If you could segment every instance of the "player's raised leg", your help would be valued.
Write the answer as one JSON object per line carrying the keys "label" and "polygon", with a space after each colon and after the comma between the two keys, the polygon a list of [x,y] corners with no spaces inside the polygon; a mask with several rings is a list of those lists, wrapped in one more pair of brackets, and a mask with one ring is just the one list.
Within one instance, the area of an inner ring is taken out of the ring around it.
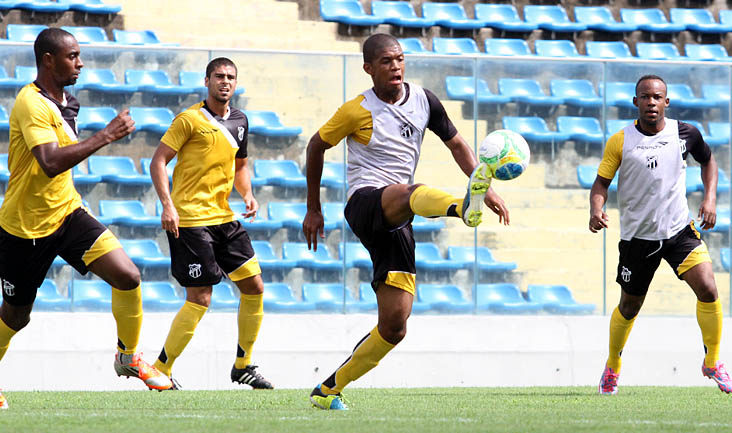
{"label": "player's raised leg", "polygon": [[256,274],[234,281],[240,292],[240,303],[237,317],[238,331],[238,339],[236,359],[231,371],[231,378],[232,382],[248,385],[255,389],[273,389],[273,385],[256,370],[259,366],[252,364],[252,350],[262,324],[263,314],[263,292],[264,288],[258,264],[255,270],[253,265],[247,266],[243,265],[239,276],[235,273],[229,274],[232,279],[240,277],[242,272],[246,275]]}

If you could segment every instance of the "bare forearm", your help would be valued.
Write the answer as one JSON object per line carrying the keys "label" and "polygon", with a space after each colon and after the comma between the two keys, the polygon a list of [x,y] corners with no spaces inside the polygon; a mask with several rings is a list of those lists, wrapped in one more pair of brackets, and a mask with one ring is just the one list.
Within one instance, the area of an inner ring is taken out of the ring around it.
{"label": "bare forearm", "polygon": [[320,198],[320,185],[324,160],[324,151],[322,146],[315,142],[315,136],[308,145],[306,156],[306,168],[307,190],[307,209],[320,211],[321,207]]}
{"label": "bare forearm", "polygon": [[702,176],[702,182],[704,186],[704,199],[716,201],[716,193],[718,181],[718,169],[717,165],[716,160],[712,157],[708,163],[702,166],[701,174]]}
{"label": "bare forearm", "polygon": [[53,177],[66,171],[72,168],[97,151],[111,142],[102,134],[97,134],[87,139],[69,146],[59,147],[57,142],[33,148],[33,152],[48,177]]}
{"label": "bare forearm", "polygon": [[158,196],[161,202],[164,206],[173,206],[172,199],[170,193],[169,182],[165,162],[162,160],[158,160],[154,158],[151,163],[150,168],[150,172],[152,181]]}

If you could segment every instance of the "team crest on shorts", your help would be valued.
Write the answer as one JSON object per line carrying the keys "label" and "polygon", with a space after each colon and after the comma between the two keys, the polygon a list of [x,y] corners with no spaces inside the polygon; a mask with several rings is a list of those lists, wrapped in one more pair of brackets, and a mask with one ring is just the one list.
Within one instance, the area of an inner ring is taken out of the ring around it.
{"label": "team crest on shorts", "polygon": [[197,278],[201,276],[201,264],[189,264],[189,276],[193,278]]}
{"label": "team crest on shorts", "polygon": [[10,282],[6,280],[2,280],[3,282],[3,290],[6,295],[10,297],[15,295],[14,285],[10,283]]}
{"label": "team crest on shorts", "polygon": [[624,282],[629,282],[632,273],[629,269],[624,266],[622,267],[621,276]]}

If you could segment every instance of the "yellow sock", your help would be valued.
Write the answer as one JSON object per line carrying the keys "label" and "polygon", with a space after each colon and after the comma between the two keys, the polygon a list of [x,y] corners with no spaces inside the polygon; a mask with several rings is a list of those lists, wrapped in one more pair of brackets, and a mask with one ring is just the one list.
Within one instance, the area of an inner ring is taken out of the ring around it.
{"label": "yellow sock", "polygon": [[723,324],[723,316],[721,303],[718,298],[716,301],[708,303],[697,301],[696,311],[697,319],[701,332],[706,354],[704,361],[706,367],[715,367],[719,357],[720,344]]}
{"label": "yellow sock", "polygon": [[263,294],[255,295],[241,294],[240,303],[237,320],[238,324],[238,345],[235,363],[235,368],[242,369],[251,363],[253,345],[257,338],[261,325],[263,317]]}
{"label": "yellow sock", "polygon": [[164,374],[170,377],[173,364],[183,351],[191,339],[199,322],[206,312],[207,307],[191,302],[186,301],[174,318],[163,348],[158,358],[155,362],[154,366]]}
{"label": "yellow sock", "polygon": [[463,202],[463,198],[459,198],[438,189],[430,187],[425,185],[421,185],[412,192],[409,202],[411,210],[414,214],[426,217],[447,216],[461,217]]}
{"label": "yellow sock", "polygon": [[11,339],[17,332],[6,325],[2,319],[0,319],[0,360],[3,358],[9,346]]}
{"label": "yellow sock", "polygon": [[134,354],[138,344],[142,321],[142,316],[143,312],[142,307],[141,289],[139,285],[134,289],[130,290],[120,290],[112,287],[112,297],[111,304],[112,312],[117,324],[118,346],[118,350],[124,354]]}
{"label": "yellow sock", "polygon": [[619,373],[622,364],[621,357],[622,351],[625,345],[629,335],[632,329],[635,318],[628,320],[624,318],[617,307],[616,307],[611,316],[610,327],[609,350],[609,356],[606,365],[612,369],[615,373]]}
{"label": "yellow sock", "polygon": [[325,381],[321,387],[322,391],[327,394],[340,393],[346,385],[359,378],[379,364],[379,361],[391,350],[396,346],[389,343],[379,334],[378,325],[357,345],[351,355],[346,361],[329,379]]}

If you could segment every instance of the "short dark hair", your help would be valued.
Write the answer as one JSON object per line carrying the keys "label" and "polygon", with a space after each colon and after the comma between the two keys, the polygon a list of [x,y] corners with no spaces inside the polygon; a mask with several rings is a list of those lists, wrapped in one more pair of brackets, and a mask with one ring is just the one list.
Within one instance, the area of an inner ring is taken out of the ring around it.
{"label": "short dark hair", "polygon": [[55,55],[62,44],[61,41],[67,37],[75,38],[71,33],[59,28],[47,28],[39,33],[34,43],[34,51],[36,64],[37,68],[41,66],[43,56],[46,52]]}
{"label": "short dark hair", "polygon": [[370,63],[375,60],[381,50],[384,48],[396,45],[401,47],[397,39],[391,35],[382,33],[376,33],[367,38],[362,47],[364,63]]}
{"label": "short dark hair", "polygon": [[220,66],[229,66],[233,67],[238,75],[238,69],[232,60],[228,58],[224,57],[219,57],[214,59],[209,62],[206,68],[206,78],[210,78],[210,77],[214,70]]}
{"label": "short dark hair", "polygon": [[635,89],[635,93],[637,97],[638,88],[641,82],[648,80],[658,80],[662,82],[667,89],[667,84],[663,78],[657,75],[652,74],[648,74],[639,78],[639,79],[636,84]]}

